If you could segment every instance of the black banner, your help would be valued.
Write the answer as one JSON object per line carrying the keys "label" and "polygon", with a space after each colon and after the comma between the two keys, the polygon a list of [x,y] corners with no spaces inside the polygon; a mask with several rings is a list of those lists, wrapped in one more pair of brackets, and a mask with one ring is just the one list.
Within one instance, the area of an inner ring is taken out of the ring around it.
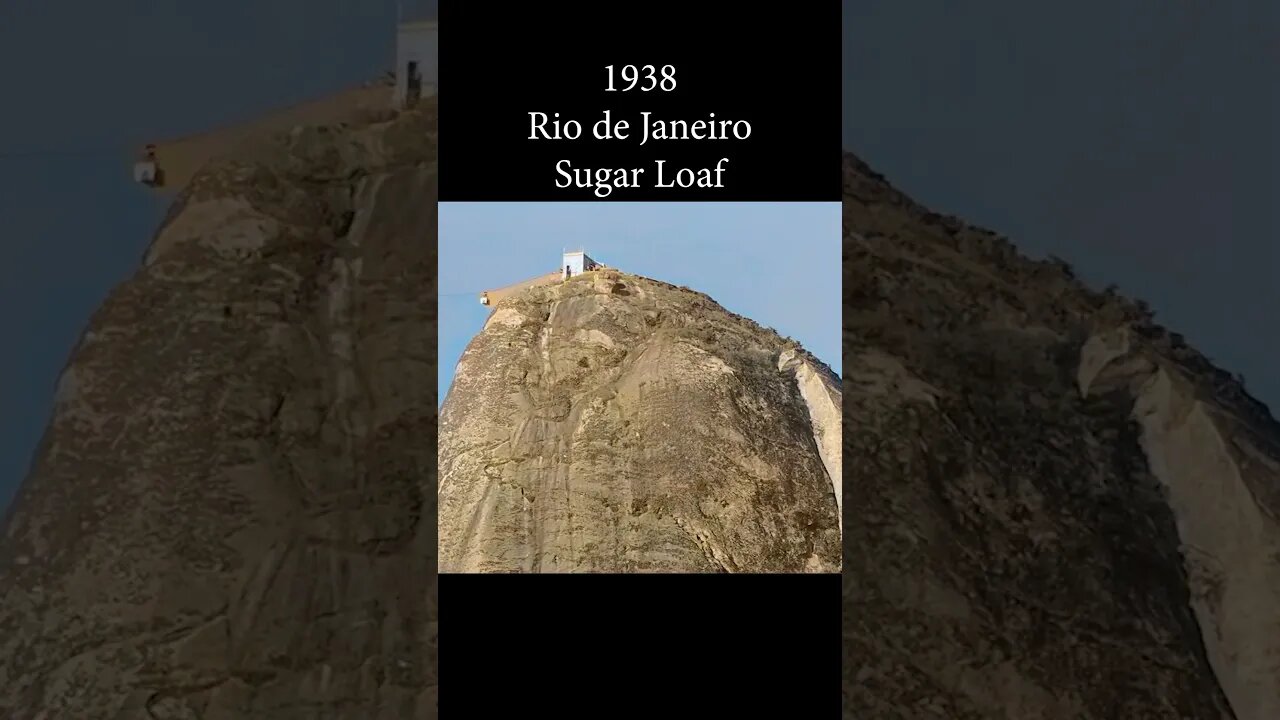
{"label": "black banner", "polygon": [[441,20],[447,34],[441,46],[440,201],[839,201],[840,197],[840,7],[834,3],[804,3],[780,13],[762,13],[741,3],[549,4],[444,3]]}

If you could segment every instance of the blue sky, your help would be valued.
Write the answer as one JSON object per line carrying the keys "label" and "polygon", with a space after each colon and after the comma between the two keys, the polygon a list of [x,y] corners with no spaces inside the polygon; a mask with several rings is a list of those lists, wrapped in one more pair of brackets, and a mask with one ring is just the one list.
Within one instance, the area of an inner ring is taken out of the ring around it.
{"label": "blue sky", "polygon": [[439,225],[439,387],[442,402],[458,360],[470,339],[479,331],[490,311],[477,301],[480,290],[503,286],[556,269],[564,249],[584,249],[591,258],[622,270],[702,291],[726,308],[794,338],[838,373],[840,369],[841,309],[841,205],[837,203],[441,203]]}
{"label": "blue sky", "polygon": [[1053,254],[1068,260],[1096,290],[1115,282],[1122,293],[1147,300],[1161,322],[1229,371],[1245,374],[1249,392],[1280,412],[1280,341],[1275,315],[1280,299],[1280,86],[1275,79],[1280,60],[1280,3],[1249,0],[1155,4],[1142,0],[1086,0],[1070,4],[1013,0],[960,3],[947,0],[913,0],[909,2],[845,2],[843,17],[843,144],[905,192],[937,213],[953,213],[1002,234],[1033,258]]}

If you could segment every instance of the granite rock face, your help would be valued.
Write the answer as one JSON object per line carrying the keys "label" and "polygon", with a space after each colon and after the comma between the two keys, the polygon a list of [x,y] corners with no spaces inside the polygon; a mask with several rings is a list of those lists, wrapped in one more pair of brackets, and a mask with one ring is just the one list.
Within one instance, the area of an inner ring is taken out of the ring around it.
{"label": "granite rock face", "polygon": [[1142,303],[1085,288],[1062,260],[1031,261],[998,236],[918,206],[853,156],[844,157],[844,342],[848,477],[845,482],[844,717],[885,719],[1132,720],[1270,720],[1280,713],[1280,427],[1238,382],[1161,326]]}
{"label": "granite rock face", "polygon": [[838,377],[795,343],[726,310],[701,293],[609,269],[517,292],[496,304],[485,326],[464,352],[441,413],[439,515],[441,572],[839,572],[840,390]]}
{"label": "granite rock face", "polygon": [[176,203],[134,276],[115,290],[92,319],[59,381],[55,411],[26,482],[5,524],[0,563],[0,717],[28,719],[433,718],[437,713],[435,553],[435,338],[436,124],[433,103],[417,111],[353,126],[305,127],[205,169]]}

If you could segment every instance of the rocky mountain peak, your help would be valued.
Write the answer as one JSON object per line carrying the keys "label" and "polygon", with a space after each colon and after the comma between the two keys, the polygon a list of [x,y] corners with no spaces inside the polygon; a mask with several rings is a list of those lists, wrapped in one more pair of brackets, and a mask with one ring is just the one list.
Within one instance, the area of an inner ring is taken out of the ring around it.
{"label": "rocky mountain peak", "polygon": [[522,291],[501,301],[462,357],[441,414],[440,461],[441,570],[535,572],[599,571],[636,572],[839,571],[840,390],[838,377],[791,340],[721,307],[704,293],[609,269]]}

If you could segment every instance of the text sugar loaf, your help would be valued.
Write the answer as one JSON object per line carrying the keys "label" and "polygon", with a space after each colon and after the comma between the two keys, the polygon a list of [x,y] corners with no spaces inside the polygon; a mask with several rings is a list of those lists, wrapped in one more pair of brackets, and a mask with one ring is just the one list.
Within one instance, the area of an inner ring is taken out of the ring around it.
{"label": "text sugar loaf", "polygon": [[[557,162],[555,167],[557,175],[556,188],[592,188],[595,195],[600,198],[608,197],[614,189],[639,188],[646,168],[575,168],[568,158]],[[723,188],[723,174],[729,158],[720,158],[714,167],[694,168],[669,168],[666,160],[656,160],[654,166],[655,174],[653,188]]]}

